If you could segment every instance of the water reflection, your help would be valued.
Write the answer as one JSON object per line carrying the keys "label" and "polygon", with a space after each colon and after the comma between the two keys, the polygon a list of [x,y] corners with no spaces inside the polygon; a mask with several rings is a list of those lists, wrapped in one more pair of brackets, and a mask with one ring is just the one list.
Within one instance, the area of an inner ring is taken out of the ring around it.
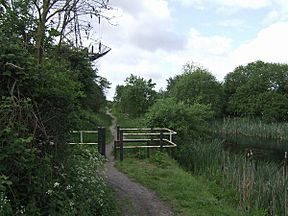
{"label": "water reflection", "polygon": [[236,153],[242,153],[246,154],[251,150],[252,150],[254,159],[258,159],[268,161],[282,162],[284,158],[285,154],[285,152],[288,152],[288,141],[286,140],[281,140],[265,139],[257,137],[245,136],[239,136],[224,134],[220,134],[222,135],[219,135],[221,139],[224,139],[224,149],[231,152]]}

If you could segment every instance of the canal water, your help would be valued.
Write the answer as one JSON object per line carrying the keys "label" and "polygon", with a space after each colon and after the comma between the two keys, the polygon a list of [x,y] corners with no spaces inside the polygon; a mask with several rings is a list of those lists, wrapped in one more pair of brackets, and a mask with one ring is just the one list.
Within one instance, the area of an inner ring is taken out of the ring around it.
{"label": "canal water", "polygon": [[288,140],[265,139],[257,137],[233,135],[222,134],[221,133],[220,138],[224,140],[224,149],[230,152],[235,153],[248,154],[248,152],[252,152],[252,158],[258,160],[281,162],[284,160],[285,156],[285,152],[288,152]]}

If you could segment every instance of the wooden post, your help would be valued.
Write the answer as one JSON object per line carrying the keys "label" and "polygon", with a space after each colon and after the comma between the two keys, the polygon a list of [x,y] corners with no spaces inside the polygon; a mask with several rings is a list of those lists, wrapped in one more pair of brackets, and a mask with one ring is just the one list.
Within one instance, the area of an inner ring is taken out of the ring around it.
{"label": "wooden post", "polygon": [[105,128],[101,128],[102,130],[102,135],[101,150],[101,154],[104,156],[106,156],[106,152],[105,154],[106,150],[106,129]]}
{"label": "wooden post", "polygon": [[120,132],[120,161],[123,161],[123,131],[119,130]]}
{"label": "wooden post", "polygon": [[97,140],[98,146],[98,151],[100,154],[101,144],[101,139],[102,137],[101,132],[102,132],[100,127],[98,127],[98,142]]}
{"label": "wooden post", "polygon": [[161,127],[160,132],[160,150],[162,153],[163,149],[163,130]]}

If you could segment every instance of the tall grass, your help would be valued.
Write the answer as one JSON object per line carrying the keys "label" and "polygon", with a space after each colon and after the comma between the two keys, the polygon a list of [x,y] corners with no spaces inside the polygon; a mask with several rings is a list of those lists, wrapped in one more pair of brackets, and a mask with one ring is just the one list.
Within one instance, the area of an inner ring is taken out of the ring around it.
{"label": "tall grass", "polygon": [[[248,152],[236,154],[232,154],[224,150],[223,146],[224,144],[222,140],[213,138],[209,139],[192,139],[187,133],[185,137],[176,137],[175,142],[179,147],[170,153],[179,163],[185,169],[193,174],[203,176],[223,186],[224,191],[228,184],[238,191],[239,197],[234,201],[239,203],[239,207],[248,214],[259,209],[265,209],[266,215],[276,216],[277,215],[288,215],[287,208],[287,162],[284,163],[284,154],[283,157],[283,163],[260,161],[255,160],[253,152]],[[288,140],[288,124],[280,123],[267,124],[259,121],[246,119],[226,119],[222,122],[214,125],[215,132],[225,133],[237,136],[242,135],[269,139]],[[139,120],[131,121],[123,116],[119,116],[119,120],[125,126],[126,123],[133,124],[136,126],[142,125]]]}
{"label": "tall grass", "polygon": [[214,125],[215,131],[223,134],[251,136],[256,137],[268,139],[287,140],[288,140],[288,123],[266,123],[260,120],[251,119],[245,118],[226,118],[222,121],[216,122]]}
{"label": "tall grass", "polygon": [[[223,180],[228,182],[238,189],[240,195],[239,200],[240,206],[247,208],[259,207],[267,209],[268,215],[288,215],[287,208],[287,153],[283,154],[283,158],[282,163],[276,162],[258,161],[249,153],[245,155],[238,155],[226,153],[222,153],[223,160],[221,176],[223,176]],[[259,120],[253,120],[245,118],[227,118],[222,121],[214,124],[215,132],[218,133],[235,137],[235,139],[240,140],[244,137],[252,137],[257,140],[262,140],[262,144],[264,145],[265,140],[275,140],[281,143],[288,141],[288,123],[265,123]],[[275,148],[278,142],[274,142]]]}
{"label": "tall grass", "polygon": [[286,192],[287,184],[287,172],[284,172],[284,169],[288,169],[286,165],[272,162],[257,161],[253,159],[253,153],[249,152],[246,154],[232,154],[223,150],[221,140],[202,140],[200,141],[193,141],[180,147],[176,157],[180,164],[188,170],[197,175],[202,175],[216,182],[224,187],[227,185],[232,185],[239,193],[238,201],[240,208],[248,212],[250,212],[256,209],[266,209],[267,215],[283,215],[287,214],[286,205],[287,207],[287,196]]}

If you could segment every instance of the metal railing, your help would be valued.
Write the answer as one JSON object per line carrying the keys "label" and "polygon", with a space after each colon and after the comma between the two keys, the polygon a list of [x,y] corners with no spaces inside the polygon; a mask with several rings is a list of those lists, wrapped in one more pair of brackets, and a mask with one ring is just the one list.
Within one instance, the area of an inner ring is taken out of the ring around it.
{"label": "metal railing", "polygon": [[[120,159],[122,162],[124,154],[123,153],[124,149],[135,149],[145,148],[148,150],[148,154],[150,148],[160,148],[161,152],[165,148],[173,148],[177,146],[173,141],[173,135],[174,135],[178,134],[176,132],[168,128],[123,128],[117,127],[117,139],[114,143],[114,157],[116,160],[117,154],[117,149],[119,149],[120,153]],[[126,145],[125,147],[124,143],[145,143],[148,145]],[[155,142],[159,143],[159,145],[154,145]]]}
{"label": "metal railing", "polygon": [[[79,136],[79,142],[70,142],[67,144],[74,145],[97,145],[99,153],[105,156],[106,154],[106,129],[101,127],[99,127],[98,130],[93,131],[91,130],[85,130],[73,131],[70,133],[77,134],[78,132]],[[87,134],[93,134],[97,135],[97,139],[96,137],[95,140],[97,142],[84,142],[84,135]]]}

